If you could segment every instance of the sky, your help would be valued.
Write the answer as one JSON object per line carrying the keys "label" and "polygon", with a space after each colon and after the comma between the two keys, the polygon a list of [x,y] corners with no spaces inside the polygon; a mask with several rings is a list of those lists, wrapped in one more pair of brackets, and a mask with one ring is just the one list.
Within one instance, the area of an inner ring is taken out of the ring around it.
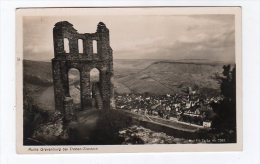
{"label": "sky", "polygon": [[217,15],[143,15],[104,15],[68,16],[27,16],[23,17],[23,49],[24,59],[44,61],[49,61],[54,57],[52,31],[55,23],[59,21],[68,21],[73,24],[75,29],[80,33],[95,33],[98,22],[103,21],[110,30],[110,43],[113,50],[113,55],[114,59],[167,59],[171,60],[192,59],[202,59],[216,61],[235,62],[235,19],[234,15],[221,14]]}

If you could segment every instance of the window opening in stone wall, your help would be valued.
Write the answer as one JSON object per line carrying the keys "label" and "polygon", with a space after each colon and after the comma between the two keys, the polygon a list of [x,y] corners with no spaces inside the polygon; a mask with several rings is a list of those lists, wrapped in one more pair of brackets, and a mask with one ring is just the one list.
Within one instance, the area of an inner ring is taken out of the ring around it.
{"label": "window opening in stone wall", "polygon": [[95,83],[99,82],[100,77],[99,76],[100,73],[98,69],[97,68],[93,68],[92,70],[91,68],[90,75],[90,81],[91,83]]}
{"label": "window opening in stone wall", "polygon": [[97,41],[95,40],[93,40],[93,53],[97,53]]}
{"label": "window opening in stone wall", "polygon": [[71,68],[68,73],[69,87],[69,91],[70,95],[73,100],[73,103],[76,108],[80,108],[81,103],[80,86],[80,73],[78,69],[72,68]]}
{"label": "window opening in stone wall", "polygon": [[91,92],[92,90],[91,95],[91,97],[94,98],[94,94],[96,93],[99,88],[97,87],[99,86],[98,83],[100,80],[100,72],[97,68],[93,68],[92,70],[91,68],[90,74],[90,78]]}
{"label": "window opening in stone wall", "polygon": [[64,38],[64,49],[65,53],[69,53],[70,52],[69,47],[69,42],[68,38]]}
{"label": "window opening in stone wall", "polygon": [[83,53],[83,40],[82,39],[78,39],[78,47],[79,53]]}

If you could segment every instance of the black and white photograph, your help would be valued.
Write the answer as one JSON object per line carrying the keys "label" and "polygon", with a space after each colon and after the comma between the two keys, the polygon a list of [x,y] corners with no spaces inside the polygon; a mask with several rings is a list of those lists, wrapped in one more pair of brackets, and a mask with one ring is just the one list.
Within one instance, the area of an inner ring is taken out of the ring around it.
{"label": "black and white photograph", "polygon": [[[106,153],[109,146],[123,146],[123,152],[128,152],[128,145],[132,153],[136,146],[143,146],[145,151],[152,151],[153,147],[146,150],[146,146],[161,146],[160,151],[167,151],[188,150],[190,146],[194,146],[201,151],[205,151],[216,146],[236,146],[231,150],[241,149],[242,141],[241,72],[241,7],[166,7],[114,8],[89,8],[17,9],[16,13],[17,21],[17,34],[20,38],[17,42],[18,61],[17,76],[17,99],[19,111],[17,115],[17,148],[30,153],[43,153],[54,151],[67,151],[63,148],[68,146],[69,151],[96,151],[106,145]],[[120,151],[120,148],[111,147],[111,152]]]}

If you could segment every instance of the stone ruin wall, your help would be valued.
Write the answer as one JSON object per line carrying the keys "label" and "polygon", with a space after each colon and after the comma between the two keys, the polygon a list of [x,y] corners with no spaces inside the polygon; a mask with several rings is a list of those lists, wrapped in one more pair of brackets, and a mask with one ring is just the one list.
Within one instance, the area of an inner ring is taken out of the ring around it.
{"label": "stone ruin wall", "polygon": [[[67,104],[73,102],[69,99],[70,95],[69,90],[69,84],[68,73],[71,68],[79,69],[80,75],[80,80],[81,110],[86,110],[91,108],[92,103],[90,83],[90,70],[94,68],[98,68],[100,78],[99,85],[101,97],[102,98],[103,108],[107,110],[111,108],[111,102],[113,98],[113,84],[111,83],[111,79],[113,75],[113,61],[112,50],[110,46],[109,35],[109,30],[104,23],[100,22],[95,33],[78,33],[73,27],[73,25],[66,21],[55,23],[55,27],[53,29],[54,57],[52,60],[53,78],[54,87],[55,103],[55,108],[63,113],[67,110],[67,111],[71,111],[71,109],[64,109],[67,108],[72,108],[72,105]],[[64,39],[68,39],[69,45],[69,52],[65,52]],[[97,53],[93,53],[93,40],[97,41]],[[83,52],[80,54],[78,42],[82,41],[83,48]],[[69,100],[69,102],[65,101]]]}

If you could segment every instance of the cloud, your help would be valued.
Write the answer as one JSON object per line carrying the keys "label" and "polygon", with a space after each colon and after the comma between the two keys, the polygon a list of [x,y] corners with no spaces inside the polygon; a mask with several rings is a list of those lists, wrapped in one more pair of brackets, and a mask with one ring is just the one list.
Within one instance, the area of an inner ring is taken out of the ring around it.
{"label": "cloud", "polygon": [[224,28],[213,34],[206,31],[202,31],[194,34],[188,35],[182,35],[176,38],[171,41],[165,41],[164,38],[156,39],[151,42],[147,42],[147,44],[143,44],[146,42],[143,42],[142,46],[136,46],[135,49],[128,49],[122,50],[118,52],[124,54],[126,58],[132,54],[137,58],[152,58],[177,59],[175,60],[182,59],[208,59],[212,60],[223,61],[234,62],[235,52],[235,38],[234,31],[233,27],[229,28]]}
{"label": "cloud", "polygon": [[235,37],[234,16],[230,15],[201,15],[179,16],[170,15],[168,16],[126,16],[107,16],[97,17],[93,16],[75,17],[26,17],[24,20],[24,57],[31,60],[50,60],[53,56],[52,29],[54,24],[59,21],[64,20],[70,21],[79,32],[91,32],[95,31],[97,22],[101,20],[106,23],[107,26],[110,30],[110,37],[111,44],[114,54],[114,58],[128,58],[132,59],[139,58],[144,58],[169,59],[173,60],[193,58],[200,59],[225,60],[234,61],[235,57]]}

